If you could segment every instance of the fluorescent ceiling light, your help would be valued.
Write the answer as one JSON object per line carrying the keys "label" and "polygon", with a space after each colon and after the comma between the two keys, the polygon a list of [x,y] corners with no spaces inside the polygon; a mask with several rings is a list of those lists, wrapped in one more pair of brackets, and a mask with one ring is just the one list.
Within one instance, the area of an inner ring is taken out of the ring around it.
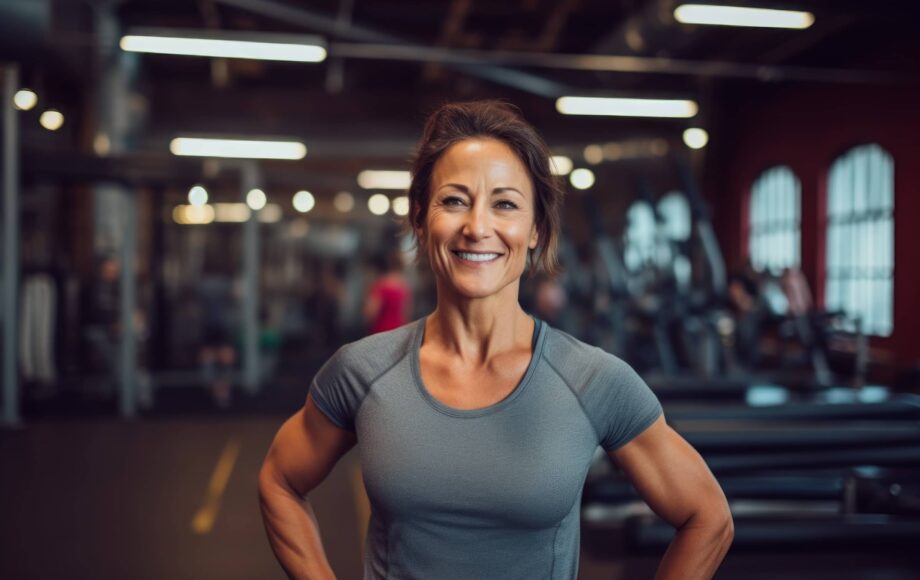
{"label": "fluorescent ceiling light", "polygon": [[582,97],[562,97],[556,100],[557,111],[563,114],[572,115],[587,115],[610,116],[643,117],[688,118],[695,116],[698,111],[698,104],[691,100],[626,98]]}
{"label": "fluorescent ceiling light", "polygon": [[411,183],[411,174],[407,171],[373,170],[366,170],[360,172],[357,179],[359,186],[365,189],[390,189],[403,190],[408,189]]}
{"label": "fluorescent ceiling light", "polygon": [[300,35],[221,31],[154,29],[138,29],[122,37],[120,43],[121,49],[130,52],[192,56],[302,62],[320,62],[325,60],[327,54],[321,39],[312,36]]}
{"label": "fluorescent ceiling light", "polygon": [[695,4],[685,4],[675,8],[674,17],[679,23],[692,24],[778,28],[805,29],[811,26],[815,20],[814,16],[810,12],[743,7]]}
{"label": "fluorescent ceiling light", "polygon": [[231,158],[300,160],[306,156],[307,148],[303,143],[296,141],[278,141],[179,137],[170,141],[170,150],[174,155]]}

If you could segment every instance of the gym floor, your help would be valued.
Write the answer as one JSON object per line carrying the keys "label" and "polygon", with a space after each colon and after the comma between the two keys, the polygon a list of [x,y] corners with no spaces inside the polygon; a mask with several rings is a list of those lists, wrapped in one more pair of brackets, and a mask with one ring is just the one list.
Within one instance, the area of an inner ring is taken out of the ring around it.
{"label": "gym floor", "polygon": [[[203,394],[189,389],[158,393],[157,412],[130,423],[112,418],[114,412],[95,417],[53,417],[29,420],[24,430],[0,432],[0,514],[0,578],[17,580],[54,578],[93,579],[281,579],[285,576],[268,546],[257,503],[257,473],[276,430],[304,397],[302,377],[309,376],[322,359],[317,352],[313,360],[290,353],[277,379],[257,401],[238,397],[232,409],[221,413],[211,410]],[[919,577],[904,558],[890,555],[814,553],[806,549],[799,553],[730,554],[717,577],[744,579],[792,578],[799,579],[906,580]],[[330,562],[341,580],[361,578],[361,546],[368,509],[354,450],[338,463],[330,475],[311,495]],[[582,550],[579,580],[652,578],[658,558],[598,558]]]}

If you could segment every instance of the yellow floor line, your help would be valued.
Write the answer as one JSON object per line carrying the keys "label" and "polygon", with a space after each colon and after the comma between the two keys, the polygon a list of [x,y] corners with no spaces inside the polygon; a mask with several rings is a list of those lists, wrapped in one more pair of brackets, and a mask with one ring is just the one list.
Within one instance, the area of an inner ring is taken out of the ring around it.
{"label": "yellow floor line", "polygon": [[352,467],[352,488],[356,512],[358,521],[359,538],[362,555],[364,550],[364,543],[366,536],[369,523],[370,513],[370,506],[364,485],[360,465],[356,463]]}
{"label": "yellow floor line", "polygon": [[191,522],[192,531],[198,534],[208,534],[212,529],[220,508],[222,496],[228,482],[238,456],[241,442],[236,438],[231,438],[225,446],[212,475],[208,488],[204,503],[194,516]]}

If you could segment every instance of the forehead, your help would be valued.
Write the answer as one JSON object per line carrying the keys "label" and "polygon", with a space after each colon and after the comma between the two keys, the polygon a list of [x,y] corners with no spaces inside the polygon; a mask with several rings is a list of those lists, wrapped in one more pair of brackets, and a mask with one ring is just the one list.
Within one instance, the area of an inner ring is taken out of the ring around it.
{"label": "forehead", "polygon": [[450,146],[440,157],[433,168],[432,179],[433,188],[446,181],[461,180],[476,180],[505,181],[507,186],[521,186],[530,189],[531,181],[528,169],[512,148],[502,141],[491,139],[464,139]]}

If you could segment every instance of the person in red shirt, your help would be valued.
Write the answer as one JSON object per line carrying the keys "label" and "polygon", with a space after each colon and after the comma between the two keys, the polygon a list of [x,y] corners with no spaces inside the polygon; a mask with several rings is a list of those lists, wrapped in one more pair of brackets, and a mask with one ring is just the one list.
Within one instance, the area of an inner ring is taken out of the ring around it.
{"label": "person in red shirt", "polygon": [[382,257],[378,266],[381,273],[380,277],[370,286],[364,306],[364,318],[369,327],[369,335],[394,329],[408,323],[411,309],[412,291],[403,272],[404,265],[401,254],[398,250],[392,250]]}

